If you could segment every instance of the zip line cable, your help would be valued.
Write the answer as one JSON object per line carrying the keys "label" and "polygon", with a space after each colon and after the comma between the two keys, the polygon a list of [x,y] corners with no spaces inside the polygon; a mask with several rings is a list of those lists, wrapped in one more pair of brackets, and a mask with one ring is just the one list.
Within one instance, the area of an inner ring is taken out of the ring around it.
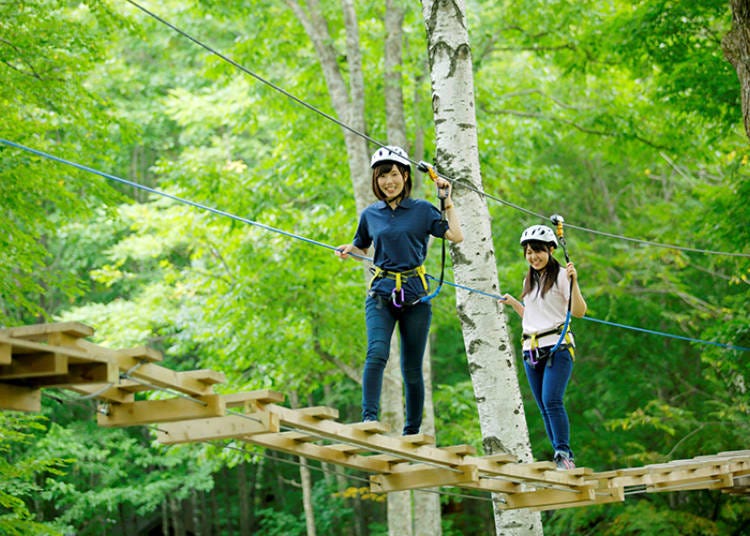
{"label": "zip line cable", "polygon": [[[301,99],[266,79],[179,28],[133,0],[125,0],[129,3],[147,15],[158,21],[192,42],[253,78],[278,92],[302,106],[356,135],[375,145],[385,148],[385,144],[373,138]],[[681,246],[634,238],[596,230],[571,224],[566,224],[570,228],[610,238],[618,239],[644,245],[696,253],[737,257],[750,258],[750,253],[729,252]],[[479,195],[532,216],[547,220],[546,216],[530,210],[486,192],[468,183],[441,175],[440,176],[453,184],[457,184]],[[407,158],[413,164],[419,168],[419,162]]]}
{"label": "zip line cable", "polygon": [[[335,251],[339,248],[296,234],[292,233],[246,218],[159,190],[68,160],[1,138],[0,143],[97,175],[157,195],[222,216],[314,245]],[[682,336],[620,324],[584,316],[584,319],[604,324],[670,338],[674,338],[702,344],[714,345],[731,350],[744,351],[750,351],[750,347],[746,347]],[[470,292],[482,295],[502,301],[504,297],[444,280],[444,284]],[[372,258],[350,253],[351,256],[371,262]],[[427,278],[437,282],[436,277],[426,274]]]}

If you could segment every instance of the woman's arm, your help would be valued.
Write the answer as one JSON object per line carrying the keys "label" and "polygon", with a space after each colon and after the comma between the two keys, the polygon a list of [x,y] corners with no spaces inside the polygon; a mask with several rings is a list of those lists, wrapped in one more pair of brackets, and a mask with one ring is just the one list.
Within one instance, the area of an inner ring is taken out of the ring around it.
{"label": "woman's arm", "polygon": [[510,305],[519,316],[523,318],[525,308],[522,304],[511,295],[506,293],[503,296],[505,303]]}
{"label": "woman's arm", "polygon": [[569,262],[566,267],[568,277],[572,280],[571,299],[571,314],[579,319],[584,316],[587,310],[587,305],[582,295],[578,282],[577,271],[573,263]]}
{"label": "woman's arm", "polygon": [[[337,257],[344,259],[348,259],[350,252],[361,257],[365,257],[368,256],[368,250],[363,250],[354,246],[351,244],[347,244],[338,246],[334,252]],[[362,260],[361,258],[356,260]]]}
{"label": "woman's arm", "polygon": [[445,234],[445,238],[455,243],[459,243],[463,241],[463,235],[461,227],[451,196],[452,187],[450,182],[442,178],[437,178],[436,183],[437,187],[441,189],[446,188],[449,190],[444,204],[446,220],[448,221],[449,227]]}

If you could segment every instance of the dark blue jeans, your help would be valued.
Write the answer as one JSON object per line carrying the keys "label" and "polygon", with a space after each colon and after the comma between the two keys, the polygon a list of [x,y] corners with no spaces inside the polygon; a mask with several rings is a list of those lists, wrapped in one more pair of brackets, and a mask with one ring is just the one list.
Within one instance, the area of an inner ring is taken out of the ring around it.
{"label": "dark blue jeans", "polygon": [[365,306],[367,337],[368,343],[363,375],[362,420],[377,420],[384,372],[390,352],[390,342],[396,323],[398,323],[401,343],[401,368],[405,391],[405,420],[403,435],[418,434],[421,425],[424,402],[424,383],[422,371],[423,358],[431,321],[431,306],[429,302],[398,308],[394,307],[388,298],[367,296]]}
{"label": "dark blue jeans", "polygon": [[556,451],[561,451],[566,453],[573,459],[573,454],[570,447],[570,434],[569,421],[563,399],[565,391],[573,370],[573,362],[569,350],[566,348],[557,350],[552,357],[552,364],[548,367],[547,359],[534,366],[524,360],[524,365],[531,390],[542,415],[547,435]]}

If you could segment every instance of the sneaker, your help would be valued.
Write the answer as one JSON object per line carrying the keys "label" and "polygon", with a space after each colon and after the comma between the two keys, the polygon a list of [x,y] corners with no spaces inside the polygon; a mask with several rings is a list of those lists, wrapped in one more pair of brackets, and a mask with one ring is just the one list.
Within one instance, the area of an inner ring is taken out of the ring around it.
{"label": "sneaker", "polygon": [[556,451],[554,457],[554,461],[557,465],[557,469],[564,470],[570,470],[576,468],[574,461],[570,458],[569,454],[562,451]]}

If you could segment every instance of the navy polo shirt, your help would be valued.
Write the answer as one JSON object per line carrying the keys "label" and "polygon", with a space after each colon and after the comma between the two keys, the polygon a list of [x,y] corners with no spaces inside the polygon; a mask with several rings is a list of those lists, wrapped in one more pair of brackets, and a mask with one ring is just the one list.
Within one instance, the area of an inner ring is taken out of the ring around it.
{"label": "navy polo shirt", "polygon": [[[441,219],[440,211],[432,204],[424,200],[406,198],[394,210],[384,201],[378,201],[363,210],[353,242],[354,247],[364,250],[374,245],[373,263],[381,269],[396,272],[403,272],[416,268],[424,263],[427,253],[429,239],[431,235],[442,239],[449,227],[448,222]],[[414,275],[402,283],[406,302],[413,301],[426,294],[420,278]],[[372,291],[384,296],[390,296],[396,281],[389,278],[380,278],[373,282]]]}

